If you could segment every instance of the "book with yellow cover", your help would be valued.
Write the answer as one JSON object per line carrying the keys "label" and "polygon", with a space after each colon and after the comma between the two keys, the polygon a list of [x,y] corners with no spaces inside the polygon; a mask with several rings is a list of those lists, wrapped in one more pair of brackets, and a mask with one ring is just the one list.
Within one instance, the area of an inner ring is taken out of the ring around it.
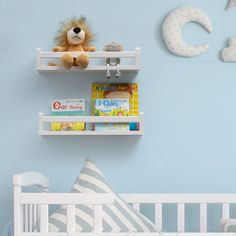
{"label": "book with yellow cover", "polygon": [[[136,83],[93,83],[92,86],[92,105],[93,103],[92,110],[92,115],[95,115],[95,100],[98,99],[128,99],[129,101],[129,110],[128,115],[131,116],[137,116],[139,115],[139,111],[138,90],[138,84]],[[130,123],[130,130],[138,130],[138,124],[136,123]]]}

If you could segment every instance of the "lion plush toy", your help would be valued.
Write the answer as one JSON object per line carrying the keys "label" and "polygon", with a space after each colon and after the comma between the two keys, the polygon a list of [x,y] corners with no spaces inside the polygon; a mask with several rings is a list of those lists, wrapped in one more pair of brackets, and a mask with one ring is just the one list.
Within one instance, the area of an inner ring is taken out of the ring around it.
{"label": "lion plush toy", "polygon": [[[85,17],[80,17],[79,19],[73,18],[66,22],[62,23],[62,26],[57,35],[55,39],[57,46],[53,48],[53,52],[94,52],[96,49],[89,44],[94,40],[94,36]],[[77,58],[73,58],[70,54],[66,53],[61,56],[61,62],[64,67],[69,69],[73,66],[77,66],[81,69],[85,69],[89,63],[89,59],[87,55],[82,54],[77,56]],[[49,64],[53,65],[52,63]]]}

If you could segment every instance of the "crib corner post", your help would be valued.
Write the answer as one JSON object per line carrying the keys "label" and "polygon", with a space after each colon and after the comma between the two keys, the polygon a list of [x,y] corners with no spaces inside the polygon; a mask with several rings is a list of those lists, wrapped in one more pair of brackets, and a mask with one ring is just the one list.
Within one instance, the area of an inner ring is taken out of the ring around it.
{"label": "crib corner post", "polygon": [[20,200],[21,190],[22,192],[21,186],[17,185],[16,186],[14,182],[14,236],[20,236],[22,231],[21,220],[22,222],[21,215],[21,205]]}

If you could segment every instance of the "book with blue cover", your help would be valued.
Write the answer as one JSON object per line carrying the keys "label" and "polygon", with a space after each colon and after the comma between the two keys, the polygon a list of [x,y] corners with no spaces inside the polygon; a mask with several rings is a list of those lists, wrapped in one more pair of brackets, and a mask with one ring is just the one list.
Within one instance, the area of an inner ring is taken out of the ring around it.
{"label": "book with blue cover", "polygon": [[[129,114],[129,100],[127,99],[96,99],[95,101],[94,108],[94,112],[95,116],[128,116]],[[129,123],[96,123],[95,126],[95,130],[98,131],[117,130],[128,131],[129,129]]]}

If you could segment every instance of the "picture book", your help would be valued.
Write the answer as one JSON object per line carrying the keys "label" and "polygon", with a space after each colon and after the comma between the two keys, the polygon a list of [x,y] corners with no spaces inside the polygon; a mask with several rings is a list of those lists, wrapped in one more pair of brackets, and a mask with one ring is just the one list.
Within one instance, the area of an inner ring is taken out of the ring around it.
{"label": "picture book", "polygon": [[[51,102],[51,112],[52,116],[84,116],[85,114],[85,100],[83,99],[58,99],[60,100],[55,100]],[[51,129],[54,131],[80,131],[85,130],[85,123],[83,122],[52,122],[51,125]]]}
{"label": "picture book", "polygon": [[[129,100],[127,99],[97,99],[96,98],[94,107],[95,111],[95,116],[128,116],[129,114]],[[129,124],[127,123],[96,123],[95,125],[95,129],[96,131],[113,130],[129,130]]]}
{"label": "picture book", "polygon": [[[129,116],[137,116],[139,115],[139,111],[138,90],[138,84],[136,83],[93,83],[92,86],[92,104],[95,104],[95,100],[98,99],[128,99],[129,101]],[[130,123],[130,130],[138,130],[139,128],[137,123]],[[92,114],[95,115],[95,106],[92,106]]]}

